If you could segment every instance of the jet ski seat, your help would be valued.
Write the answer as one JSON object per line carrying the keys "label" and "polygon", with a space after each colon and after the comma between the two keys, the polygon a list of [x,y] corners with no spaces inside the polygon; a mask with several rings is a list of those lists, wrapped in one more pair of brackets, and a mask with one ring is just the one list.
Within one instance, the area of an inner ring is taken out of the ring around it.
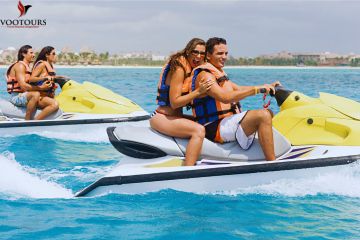
{"label": "jet ski seat", "polygon": [[[261,147],[258,138],[257,134],[251,147],[247,150],[242,149],[236,141],[222,144],[213,142],[207,139],[204,140],[201,156],[203,158],[218,160],[246,161],[257,160],[264,160],[265,158]],[[274,145],[275,149],[275,153],[276,159],[291,150],[291,146],[290,142],[275,129],[273,127]],[[185,139],[176,138],[177,144],[184,153],[187,145],[187,140]]]}
{"label": "jet ski seat", "polygon": [[[177,156],[184,156],[186,148],[189,139],[174,138],[164,135],[152,129],[149,125],[147,120],[146,124],[141,126],[137,125],[126,124],[118,126],[113,130],[113,135],[119,143],[129,142],[141,145],[141,148],[145,149],[147,147],[161,150],[168,155]],[[203,158],[218,160],[246,161],[253,160],[264,160],[264,155],[258,140],[258,137],[256,136],[252,146],[248,150],[244,150],[239,146],[237,142],[232,142],[223,144],[211,142],[207,139],[204,140],[201,156]],[[275,154],[277,158],[288,152],[291,148],[290,142],[275,129],[273,129],[274,134]]]}
{"label": "jet ski seat", "polygon": [[[0,98],[0,114],[7,117],[11,119],[13,118],[20,119],[25,119],[26,109],[25,107],[18,107],[14,105],[7,100]],[[45,119],[47,120],[56,119],[60,117],[63,113],[61,109],[58,110],[58,111],[50,115]],[[35,113],[34,115],[37,116],[41,111],[41,109],[38,109]]]}

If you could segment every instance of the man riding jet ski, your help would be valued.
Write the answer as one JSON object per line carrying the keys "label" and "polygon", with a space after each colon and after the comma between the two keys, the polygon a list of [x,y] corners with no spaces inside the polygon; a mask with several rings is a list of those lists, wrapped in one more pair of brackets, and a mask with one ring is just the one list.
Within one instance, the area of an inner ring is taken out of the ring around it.
{"label": "man riding jet ski", "polygon": [[266,161],[259,143],[257,134],[251,147],[247,151],[240,148],[237,142],[219,144],[205,139],[200,158],[196,166],[182,166],[183,159],[188,139],[172,138],[159,133],[151,129],[147,121],[130,123],[115,127],[108,128],[107,132],[111,143],[120,152],[130,157],[122,159],[119,165],[111,172],[88,187],[77,193],[77,196],[90,196],[111,193],[141,193],[169,188],[183,191],[202,192],[210,192],[233,189],[268,183],[281,178],[294,178],[312,176],[331,171],[337,172],[340,166],[352,163],[360,159],[360,103],[341,97],[321,92],[319,98],[312,98],[298,92],[287,90],[282,87],[276,87],[275,99],[280,107],[280,112],[273,117],[274,133],[273,140],[275,149],[276,161]]}

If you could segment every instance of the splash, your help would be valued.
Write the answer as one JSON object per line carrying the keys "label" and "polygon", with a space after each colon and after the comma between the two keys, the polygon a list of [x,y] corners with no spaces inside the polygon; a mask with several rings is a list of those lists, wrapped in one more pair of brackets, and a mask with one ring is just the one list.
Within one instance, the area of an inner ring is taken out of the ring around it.
{"label": "splash", "polygon": [[[73,168],[66,172],[55,169],[45,172],[41,174],[42,178],[48,180],[53,179],[57,179],[73,177],[74,178],[79,182],[92,182],[97,179],[109,173],[113,168],[113,166],[89,167],[91,166],[74,166]],[[32,171],[27,171],[30,172]]]}
{"label": "splash", "polygon": [[61,140],[78,142],[99,143],[109,143],[108,137],[106,133],[106,130],[102,129],[96,129],[98,130],[87,131],[67,132],[53,132],[47,131],[36,133],[34,134],[36,134],[43,137],[57,139]]}
{"label": "splash", "polygon": [[360,163],[359,161],[349,165],[340,166],[334,171],[326,172],[312,176],[308,176],[301,178],[286,178],[277,180],[270,183],[266,184],[243,188],[231,191],[222,192],[222,194],[228,195],[252,194],[281,195],[291,197],[298,197],[321,194],[336,195],[359,198],[360,196]]}
{"label": "splash", "polygon": [[108,137],[105,129],[99,128],[99,129],[88,131],[85,129],[76,131],[68,132],[64,131],[60,132],[54,131],[47,131],[31,132],[20,134],[7,134],[1,137],[16,137],[26,135],[30,135],[32,134],[51,139],[57,139],[67,141],[81,142],[96,143],[109,143]]}
{"label": "splash", "polygon": [[19,164],[15,159],[15,155],[9,152],[5,152],[0,155],[0,192],[12,198],[19,198],[23,197],[36,198],[69,198],[73,196],[71,190],[65,188],[54,182],[48,181],[28,172],[37,172],[33,169],[27,169]]}

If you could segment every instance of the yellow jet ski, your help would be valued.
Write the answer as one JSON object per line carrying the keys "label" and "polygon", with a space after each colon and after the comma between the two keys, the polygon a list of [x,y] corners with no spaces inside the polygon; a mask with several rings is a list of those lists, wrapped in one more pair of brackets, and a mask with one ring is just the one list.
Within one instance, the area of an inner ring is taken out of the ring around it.
{"label": "yellow jet ski", "polygon": [[286,90],[282,88],[278,88],[275,97],[280,108],[280,112],[273,118],[273,126],[290,141],[292,145],[315,145],[348,146],[360,146],[360,103],[346,98],[327,93],[320,93],[320,98],[313,98],[298,92]]}
{"label": "yellow jet ski", "polygon": [[[78,128],[88,129],[91,127],[98,129],[101,125],[105,132],[106,127],[111,126],[117,123],[127,121],[137,121],[144,120],[149,118],[149,114],[138,105],[132,101],[124,97],[117,94],[112,91],[101,86],[87,81],[81,83],[65,78],[56,78],[55,81],[61,86],[61,91],[59,95],[54,98],[59,102],[60,109],[56,112],[49,116],[44,120],[36,120],[24,121],[26,108],[19,107],[15,106],[7,100],[0,98],[0,135],[15,135],[29,133],[48,131],[56,131],[63,132],[68,130],[75,133]],[[39,109],[34,115],[40,114],[41,110]]]}

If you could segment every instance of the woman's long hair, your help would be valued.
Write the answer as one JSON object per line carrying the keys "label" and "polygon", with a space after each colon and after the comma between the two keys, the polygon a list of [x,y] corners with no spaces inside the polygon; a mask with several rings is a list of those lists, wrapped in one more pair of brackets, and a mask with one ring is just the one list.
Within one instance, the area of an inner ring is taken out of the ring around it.
{"label": "woman's long hair", "polygon": [[205,47],[205,41],[199,38],[194,38],[189,41],[184,49],[173,54],[169,57],[170,70],[169,72],[170,76],[174,71],[175,73],[176,68],[179,67],[183,68],[186,75],[186,71],[185,68],[178,60],[178,58],[182,56],[186,58],[187,58],[188,55],[192,53],[190,52],[195,49],[197,45],[204,45]]}
{"label": "woman's long hair", "polygon": [[[49,55],[55,48],[51,46],[47,46],[45,47],[41,50],[34,63],[33,68],[34,69],[39,61],[47,61],[46,55]],[[50,64],[51,66],[53,65],[51,64]]]}

